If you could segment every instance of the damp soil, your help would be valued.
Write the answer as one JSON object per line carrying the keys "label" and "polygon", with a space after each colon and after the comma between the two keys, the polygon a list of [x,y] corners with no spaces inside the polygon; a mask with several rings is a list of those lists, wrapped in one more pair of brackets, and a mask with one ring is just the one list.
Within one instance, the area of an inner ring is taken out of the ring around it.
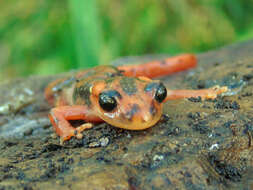
{"label": "damp soil", "polygon": [[160,79],[171,89],[181,88],[196,89],[207,88],[216,85],[226,85],[232,90],[227,96],[219,97],[214,100],[203,100],[199,98],[192,98],[167,102],[164,107],[164,114],[160,121],[154,127],[141,131],[131,131],[120,129],[104,124],[97,125],[93,128],[84,132],[83,140],[72,139],[63,145],[59,144],[59,138],[55,136],[47,116],[50,107],[43,98],[43,90],[48,82],[61,76],[42,77],[38,76],[2,82],[0,86],[0,190],[23,189],[27,190],[38,189],[91,189],[129,190],[192,189],[253,189],[253,90],[253,40],[197,55],[200,63],[196,69]]}

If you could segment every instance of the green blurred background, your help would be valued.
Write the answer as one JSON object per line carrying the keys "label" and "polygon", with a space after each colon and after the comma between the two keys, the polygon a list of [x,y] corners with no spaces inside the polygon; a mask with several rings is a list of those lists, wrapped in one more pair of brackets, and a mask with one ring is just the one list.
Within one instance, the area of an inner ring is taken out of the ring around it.
{"label": "green blurred background", "polygon": [[107,64],[116,58],[123,56],[162,53],[175,54],[185,52],[202,52],[237,41],[247,40],[253,37],[253,0],[147,0],[131,0],[127,1],[117,0],[104,1],[88,0],[83,1],[79,0],[19,0],[0,1],[0,80],[33,74],[55,74],[66,70],[90,67],[100,64]]}

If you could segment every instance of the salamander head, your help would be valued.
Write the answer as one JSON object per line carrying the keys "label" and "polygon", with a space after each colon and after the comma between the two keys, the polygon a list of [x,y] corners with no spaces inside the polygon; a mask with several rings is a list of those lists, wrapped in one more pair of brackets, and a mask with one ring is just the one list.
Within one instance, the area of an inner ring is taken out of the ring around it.
{"label": "salamander head", "polygon": [[162,103],[166,97],[167,93],[166,89],[162,83],[158,81],[153,81],[149,79],[143,78],[133,78],[125,77],[119,76],[121,77],[115,77],[110,80],[102,81],[94,84],[92,89],[91,95],[91,99],[93,110],[99,117],[108,123],[114,126],[131,130],[139,130],[147,128],[152,126],[160,119],[162,112]]}

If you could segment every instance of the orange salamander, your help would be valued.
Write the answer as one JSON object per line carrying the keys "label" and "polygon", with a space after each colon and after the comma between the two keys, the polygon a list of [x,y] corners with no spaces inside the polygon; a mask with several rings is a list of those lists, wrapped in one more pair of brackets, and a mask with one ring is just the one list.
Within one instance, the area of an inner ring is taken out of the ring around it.
{"label": "orange salamander", "polygon": [[[153,61],[137,65],[128,65],[115,67],[113,66],[98,66],[94,68],[78,72],[74,77],[59,79],[49,84],[45,91],[45,96],[48,102],[55,107],[51,109],[49,116],[51,122],[56,132],[61,138],[61,142],[68,140],[72,137],[82,138],[82,131],[93,126],[91,123],[96,123],[104,121],[113,126],[130,130],[142,130],[150,127],[156,124],[159,120],[162,114],[163,103],[168,100],[193,97],[214,98],[219,94],[227,91],[227,87],[216,87],[208,89],[192,90],[168,90],[161,81],[150,79],[153,78],[163,76],[176,72],[192,68],[196,66],[197,60],[195,56],[191,54],[184,54],[178,56],[172,57],[157,61]],[[83,120],[87,123],[75,128],[70,124],[69,120]]]}

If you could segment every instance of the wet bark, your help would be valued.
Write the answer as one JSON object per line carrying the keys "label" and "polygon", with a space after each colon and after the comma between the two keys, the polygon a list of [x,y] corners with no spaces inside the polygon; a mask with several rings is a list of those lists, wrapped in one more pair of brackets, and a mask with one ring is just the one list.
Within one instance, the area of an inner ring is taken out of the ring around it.
{"label": "wet bark", "polygon": [[60,76],[43,77],[39,76],[17,79],[0,83],[0,189],[78,189],[195,189],[222,189],[227,187],[237,189],[253,189],[253,147],[252,143],[253,123],[253,41],[248,41],[198,55],[199,65],[196,69],[161,79],[169,87],[173,89],[179,88],[200,89],[218,85],[227,85],[231,90],[230,96],[220,97],[211,101],[194,98],[183,100],[171,101],[165,104],[164,115],[157,125],[149,129],[141,131],[129,131],[116,128],[103,123],[85,132],[82,140],[73,139],[61,146],[58,138],[52,138],[53,132],[47,116],[50,107],[44,99],[43,90],[50,81]]}

